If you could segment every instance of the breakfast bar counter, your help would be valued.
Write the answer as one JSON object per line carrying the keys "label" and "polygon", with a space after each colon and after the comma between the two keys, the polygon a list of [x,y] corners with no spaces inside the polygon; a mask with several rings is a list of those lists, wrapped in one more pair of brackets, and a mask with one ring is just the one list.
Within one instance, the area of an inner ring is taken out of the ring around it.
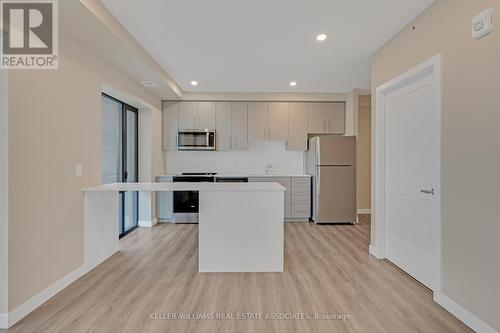
{"label": "breakfast bar counter", "polygon": [[86,269],[90,270],[113,254],[119,251],[118,223],[119,217],[119,192],[199,191],[199,272],[283,272],[284,252],[284,187],[276,183],[185,183],[118,183],[102,185],[83,189],[85,197],[85,259]]}

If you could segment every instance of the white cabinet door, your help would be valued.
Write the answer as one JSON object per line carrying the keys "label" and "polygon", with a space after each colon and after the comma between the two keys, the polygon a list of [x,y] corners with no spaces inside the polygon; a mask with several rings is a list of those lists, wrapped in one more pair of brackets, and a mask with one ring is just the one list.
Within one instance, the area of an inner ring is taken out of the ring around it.
{"label": "white cabinet door", "polygon": [[214,129],[216,126],[216,121],[215,102],[198,102],[197,105],[198,125],[197,129]]}
{"label": "white cabinet door", "polygon": [[248,146],[248,106],[246,102],[232,102],[231,105],[231,118],[232,140],[232,150],[246,150]]}
{"label": "white cabinet door", "polygon": [[266,140],[268,137],[268,103],[264,102],[248,102],[248,140]]}
{"label": "white cabinet door", "polygon": [[308,103],[307,119],[308,133],[315,134],[322,134],[327,132],[326,126],[327,124],[325,112],[326,112],[326,103]]}
{"label": "white cabinet door", "polygon": [[268,107],[269,111],[268,119],[269,127],[268,138],[269,140],[286,141],[288,138],[288,120],[289,116],[288,105],[290,103],[284,102],[271,102]]}
{"label": "white cabinet door", "polygon": [[307,103],[289,103],[289,135],[287,147],[288,150],[298,150],[307,151]]}
{"label": "white cabinet door", "polygon": [[326,114],[327,128],[327,132],[331,134],[345,134],[345,103],[326,103]]}
{"label": "white cabinet door", "polygon": [[177,147],[177,135],[179,116],[179,102],[165,102],[163,106],[163,150],[175,150]]}
{"label": "white cabinet door", "polygon": [[179,129],[198,129],[197,102],[179,102]]}
{"label": "white cabinet door", "polygon": [[216,108],[216,150],[231,150],[233,145],[232,132],[232,117],[231,102],[217,102],[215,106]]}

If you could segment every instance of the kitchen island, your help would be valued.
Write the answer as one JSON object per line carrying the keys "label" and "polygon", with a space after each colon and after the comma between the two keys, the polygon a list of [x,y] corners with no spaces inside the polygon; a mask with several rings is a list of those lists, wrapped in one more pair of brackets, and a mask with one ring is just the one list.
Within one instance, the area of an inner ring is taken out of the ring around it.
{"label": "kitchen island", "polygon": [[199,191],[199,251],[198,259],[200,272],[283,272],[284,252],[284,187],[276,183],[115,183],[83,189],[85,200],[85,268],[89,271],[115,253],[119,251],[118,225],[119,221],[119,192]]}

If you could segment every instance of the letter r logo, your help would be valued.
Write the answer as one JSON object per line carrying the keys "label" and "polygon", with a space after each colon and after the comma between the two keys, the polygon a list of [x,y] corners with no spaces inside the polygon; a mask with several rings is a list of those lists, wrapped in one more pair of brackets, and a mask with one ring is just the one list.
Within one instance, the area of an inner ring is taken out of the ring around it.
{"label": "letter r logo", "polygon": [[51,54],[53,46],[53,3],[47,1],[41,2],[17,2],[6,1],[2,3],[2,14],[4,35],[3,42],[3,53],[12,55],[17,54]]}

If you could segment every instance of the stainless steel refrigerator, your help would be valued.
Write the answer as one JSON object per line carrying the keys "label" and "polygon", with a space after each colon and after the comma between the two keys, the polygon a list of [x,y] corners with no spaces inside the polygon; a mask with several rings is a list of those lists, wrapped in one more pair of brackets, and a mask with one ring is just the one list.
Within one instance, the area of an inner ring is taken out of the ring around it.
{"label": "stainless steel refrigerator", "polygon": [[335,136],[331,135],[314,137],[309,140],[309,149],[307,153],[307,170],[308,174],[312,175],[312,203],[313,213],[312,219],[316,224],[327,223],[357,223],[356,200],[356,137],[344,136]]}

